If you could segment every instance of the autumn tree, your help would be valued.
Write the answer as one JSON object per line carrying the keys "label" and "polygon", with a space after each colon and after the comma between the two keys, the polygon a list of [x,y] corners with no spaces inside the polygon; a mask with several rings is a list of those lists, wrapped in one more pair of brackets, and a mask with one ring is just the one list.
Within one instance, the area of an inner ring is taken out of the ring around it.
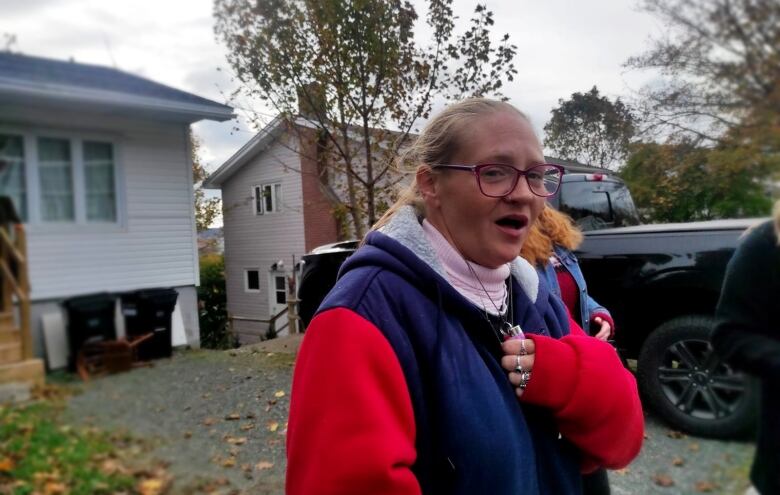
{"label": "autumn tree", "polygon": [[650,123],[647,130],[712,145],[726,138],[737,141],[759,137],[774,150],[778,150],[777,130],[780,126],[780,3],[776,0],[644,0],[642,7],[668,27],[663,37],[653,40],[649,50],[628,60],[626,64],[629,68],[657,70],[663,78],[642,89],[643,109]]}
{"label": "autumn tree", "polygon": [[[412,2],[396,0],[215,0],[216,33],[229,49],[228,61],[241,84],[240,94],[262,101],[292,122],[291,129],[315,129],[319,163],[326,165],[327,173],[320,174],[322,188],[350,220],[351,234],[360,237],[387,205],[387,189],[404,177],[391,167],[420,120],[428,117],[433,105],[473,95],[498,96],[504,81],[511,80],[516,71],[512,62],[516,48],[506,35],[495,41],[492,37],[493,14],[479,4],[465,30],[457,34],[451,0],[429,0],[423,28]],[[427,31],[431,42],[421,42],[414,34]],[[254,111],[250,117],[259,122],[266,119]]]}
{"label": "autumn tree", "polygon": [[552,118],[544,127],[545,137],[544,144],[559,158],[576,161],[594,166],[609,168],[617,168],[625,162],[631,141],[635,134],[635,118],[630,108],[618,98],[614,102],[607,97],[600,94],[595,85],[590,91],[582,93],[576,92],[568,100],[560,99],[557,108],[552,109]]}
{"label": "autumn tree", "polygon": [[625,167],[621,169],[621,175],[631,190],[633,198],[645,221],[656,222],[679,222],[765,215],[772,205],[767,193],[767,184],[755,177],[765,177],[768,163],[755,160],[755,153],[748,148],[722,144],[715,147],[697,146],[691,139],[671,144],[643,143],[633,145],[633,151]]}
{"label": "autumn tree", "polygon": [[195,217],[197,233],[207,229],[219,215],[221,211],[221,202],[219,198],[206,198],[205,193],[201,185],[208,175],[201,163],[199,154],[200,146],[199,140],[190,131],[190,145],[192,168]]}

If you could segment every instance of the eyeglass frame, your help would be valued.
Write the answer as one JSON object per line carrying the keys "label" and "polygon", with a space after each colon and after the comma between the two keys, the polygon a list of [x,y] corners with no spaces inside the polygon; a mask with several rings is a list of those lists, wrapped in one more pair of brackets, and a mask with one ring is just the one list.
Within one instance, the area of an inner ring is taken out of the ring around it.
{"label": "eyeglass frame", "polygon": [[[499,199],[508,196],[516,187],[522,175],[525,179],[529,189],[534,195],[547,198],[555,195],[559,190],[562,182],[562,178],[565,173],[565,168],[560,165],[549,163],[539,163],[525,170],[521,170],[511,165],[502,163],[483,163],[474,165],[450,164],[440,164],[430,165],[434,169],[447,169],[471,171],[477,180],[478,188],[483,195],[487,197]],[[490,195],[485,193],[482,187],[479,171],[484,168],[490,166],[496,166],[511,167],[515,172],[515,178],[511,187],[505,194],[498,196]],[[540,195],[534,191],[528,179],[528,173],[539,167],[552,167],[559,170],[561,179],[559,181],[555,190],[547,195]]]}

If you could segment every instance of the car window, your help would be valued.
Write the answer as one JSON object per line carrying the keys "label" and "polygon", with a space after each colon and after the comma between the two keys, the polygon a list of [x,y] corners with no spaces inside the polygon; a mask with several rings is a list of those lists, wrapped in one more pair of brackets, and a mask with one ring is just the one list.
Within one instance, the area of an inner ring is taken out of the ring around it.
{"label": "car window", "polygon": [[639,217],[628,189],[623,183],[611,181],[585,181],[581,182],[564,182],[561,186],[559,209],[572,217],[583,231],[634,225],[639,224]]}

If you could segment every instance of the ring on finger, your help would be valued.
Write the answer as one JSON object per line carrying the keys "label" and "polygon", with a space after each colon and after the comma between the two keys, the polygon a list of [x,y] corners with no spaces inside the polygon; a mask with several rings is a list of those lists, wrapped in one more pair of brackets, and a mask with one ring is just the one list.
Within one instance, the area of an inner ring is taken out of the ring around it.
{"label": "ring on finger", "polygon": [[521,355],[516,355],[515,358],[515,367],[513,371],[520,374],[524,373],[525,371],[521,363]]}
{"label": "ring on finger", "polygon": [[525,389],[531,377],[531,371],[525,370],[521,372],[520,383],[518,384],[518,388],[523,389]]}
{"label": "ring on finger", "polygon": [[525,340],[523,339],[524,340],[520,340],[520,344],[521,348],[519,354],[519,356],[523,356],[528,354],[526,347]]}

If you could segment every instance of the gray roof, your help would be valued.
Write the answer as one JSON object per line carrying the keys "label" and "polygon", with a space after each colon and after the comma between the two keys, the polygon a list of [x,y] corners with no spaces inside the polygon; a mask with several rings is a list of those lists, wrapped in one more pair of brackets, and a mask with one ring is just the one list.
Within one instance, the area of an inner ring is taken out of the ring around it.
{"label": "gray roof", "polygon": [[140,98],[146,101],[164,101],[169,105],[180,105],[192,108],[207,108],[213,113],[232,114],[232,107],[183,91],[113,68],[101,66],[29,56],[16,53],[0,52],[0,86],[35,88],[39,91],[67,88],[73,88],[83,92],[115,93]]}

